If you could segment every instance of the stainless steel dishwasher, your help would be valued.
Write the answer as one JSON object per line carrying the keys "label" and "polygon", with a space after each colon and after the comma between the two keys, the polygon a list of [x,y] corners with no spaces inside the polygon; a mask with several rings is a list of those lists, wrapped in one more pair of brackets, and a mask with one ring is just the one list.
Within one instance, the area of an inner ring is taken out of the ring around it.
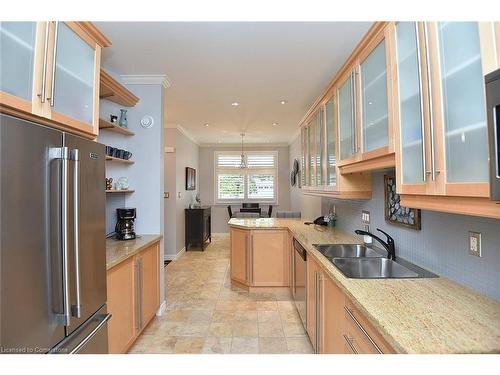
{"label": "stainless steel dishwasher", "polygon": [[306,262],[307,256],[306,251],[298,241],[294,237],[293,242],[294,251],[293,252],[293,285],[292,290],[294,301],[304,327],[305,329],[307,316],[306,311],[306,294],[307,272]]}

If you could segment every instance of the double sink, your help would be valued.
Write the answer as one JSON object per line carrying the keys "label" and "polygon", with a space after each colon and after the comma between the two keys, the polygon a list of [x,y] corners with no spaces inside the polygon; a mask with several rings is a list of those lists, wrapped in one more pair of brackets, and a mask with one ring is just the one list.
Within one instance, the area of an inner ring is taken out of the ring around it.
{"label": "double sink", "polygon": [[382,254],[372,248],[367,247],[363,245],[351,244],[319,244],[313,246],[341,271],[347,278],[370,279],[403,278],[416,278],[437,277],[437,276],[411,263],[401,259],[397,262],[387,258]]}

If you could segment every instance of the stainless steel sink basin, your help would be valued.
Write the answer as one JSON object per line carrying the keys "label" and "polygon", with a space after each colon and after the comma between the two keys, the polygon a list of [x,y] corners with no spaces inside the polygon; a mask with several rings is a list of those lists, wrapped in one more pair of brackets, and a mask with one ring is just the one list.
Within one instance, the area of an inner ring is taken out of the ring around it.
{"label": "stainless steel sink basin", "polygon": [[384,257],[382,255],[372,249],[367,247],[363,245],[355,244],[320,244],[314,246],[318,251],[326,257],[330,259],[335,258],[349,258],[372,257]]}
{"label": "stainless steel sink basin", "polygon": [[420,275],[392,260],[385,258],[335,258],[330,260],[346,277],[351,278],[369,279],[392,278],[416,278],[421,277]]}

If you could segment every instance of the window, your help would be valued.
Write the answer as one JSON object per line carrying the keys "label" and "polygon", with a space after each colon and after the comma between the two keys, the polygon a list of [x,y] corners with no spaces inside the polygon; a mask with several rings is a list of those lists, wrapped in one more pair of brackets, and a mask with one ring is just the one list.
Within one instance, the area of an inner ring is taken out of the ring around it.
{"label": "window", "polygon": [[250,201],[266,203],[277,203],[277,182],[278,174],[277,170],[278,158],[277,152],[271,151],[250,151],[244,152],[247,168],[243,169],[240,168],[241,158],[241,152],[237,151],[215,151],[215,203],[226,203],[246,201]]}

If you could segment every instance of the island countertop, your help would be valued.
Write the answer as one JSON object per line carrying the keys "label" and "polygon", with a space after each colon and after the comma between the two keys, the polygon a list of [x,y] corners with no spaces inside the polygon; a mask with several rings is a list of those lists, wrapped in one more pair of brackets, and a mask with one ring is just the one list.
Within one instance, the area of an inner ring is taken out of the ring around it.
{"label": "island countertop", "polygon": [[156,242],[160,241],[162,236],[158,234],[146,234],[136,238],[137,239],[123,241],[112,238],[106,239],[106,269],[108,270]]}
{"label": "island countertop", "polygon": [[415,279],[351,279],[346,277],[325,257],[314,248],[313,244],[362,243],[356,237],[337,229],[303,224],[303,221],[295,219],[240,219],[234,218],[229,221],[229,227],[253,230],[272,229],[287,229],[303,245],[307,252],[317,260],[323,269],[373,325],[396,352],[405,353],[500,353],[500,302],[491,299],[444,277]]}

